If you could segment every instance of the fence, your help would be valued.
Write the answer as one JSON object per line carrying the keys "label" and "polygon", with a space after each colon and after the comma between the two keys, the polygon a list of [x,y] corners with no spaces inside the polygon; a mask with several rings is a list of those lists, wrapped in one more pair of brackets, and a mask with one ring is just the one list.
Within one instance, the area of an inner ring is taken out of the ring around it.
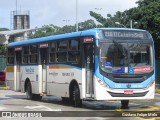
{"label": "fence", "polygon": [[160,88],[160,60],[156,60],[156,69],[155,67],[156,77],[155,75],[156,79],[156,88]]}
{"label": "fence", "polygon": [[0,70],[5,70],[6,64],[6,59],[4,55],[0,55]]}

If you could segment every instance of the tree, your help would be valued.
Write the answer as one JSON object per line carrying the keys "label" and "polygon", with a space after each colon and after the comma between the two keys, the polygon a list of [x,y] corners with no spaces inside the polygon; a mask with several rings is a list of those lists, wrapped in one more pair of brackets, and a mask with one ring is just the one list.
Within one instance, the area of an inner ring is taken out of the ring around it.
{"label": "tree", "polygon": [[0,45],[0,55],[5,55],[6,51],[6,49],[5,45]]}
{"label": "tree", "polygon": [[[51,35],[62,34],[66,33],[75,32],[76,30],[76,25],[72,26],[73,25],[66,25],[62,27],[60,27],[56,26],[52,24],[50,25],[46,25],[42,26],[42,28],[36,30],[34,34],[32,34],[32,38],[42,37]],[[97,27],[96,26],[96,25],[94,21],[90,19],[91,20],[87,20],[83,22],[81,22],[77,25],[79,25],[79,30],[82,31],[80,30],[85,30],[93,28]],[[100,28],[100,25],[99,26]]]}
{"label": "tree", "polygon": [[96,24],[95,24],[94,20],[90,20],[92,19],[88,20],[87,20],[83,22],[81,22],[77,25],[79,25],[79,29],[80,31],[89,29],[94,28],[96,28]]}
{"label": "tree", "polygon": [[10,29],[6,28],[0,28],[0,31],[8,31]]}
{"label": "tree", "polygon": [[103,16],[92,11],[90,11],[90,15],[96,19],[96,21],[100,23],[104,26],[106,25],[106,18],[103,17]]}
{"label": "tree", "polygon": [[140,0],[137,2],[139,6],[137,7],[135,11],[136,11],[133,15],[134,20],[138,22],[138,27],[144,29],[148,30],[151,33],[154,40],[156,49],[155,48],[156,52],[156,59],[160,58],[160,30],[159,32],[160,28],[160,0]]}
{"label": "tree", "polygon": [[140,0],[136,2],[139,6],[140,7],[148,5],[151,3],[156,2],[160,2],[160,0]]}
{"label": "tree", "polygon": [[115,24],[115,22],[126,23],[127,20],[124,18],[126,18],[125,14],[126,15],[125,13],[118,11],[117,11],[115,15],[112,16],[111,14],[107,14],[107,18],[104,18],[103,16],[92,11],[90,11],[90,15],[96,19],[96,21],[100,23],[100,25],[101,23],[103,27],[122,27],[124,26],[119,26]]}
{"label": "tree", "polygon": [[94,12],[90,11],[90,15],[95,18],[95,19],[106,27],[121,27],[116,25],[115,24],[116,21],[119,22],[129,28],[130,26],[130,20],[132,20],[134,24],[135,20],[138,24],[132,26],[135,28],[138,28],[148,30],[151,34],[153,38],[155,43],[156,49],[155,48],[157,55],[156,53],[156,58],[160,58],[160,47],[157,46],[160,46],[160,0],[139,0],[136,2],[138,5],[138,7],[135,7],[128,10],[126,10],[123,12],[119,12],[119,11],[114,14],[116,15],[107,14],[107,18],[105,18],[99,14],[98,14]]}
{"label": "tree", "polygon": [[55,35],[56,34],[60,31],[61,27],[55,26],[52,24],[51,25],[47,25],[41,26],[43,27],[38,29],[35,31],[36,32],[32,34],[32,38],[42,37],[51,35]]}

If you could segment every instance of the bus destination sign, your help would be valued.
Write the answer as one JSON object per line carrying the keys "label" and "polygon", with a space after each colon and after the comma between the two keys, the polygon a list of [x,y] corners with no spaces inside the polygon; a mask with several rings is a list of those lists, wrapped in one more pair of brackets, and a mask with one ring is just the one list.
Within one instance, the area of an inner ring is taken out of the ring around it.
{"label": "bus destination sign", "polygon": [[121,38],[136,39],[146,39],[146,33],[145,32],[137,31],[122,31],[118,30],[120,31],[103,31],[103,34],[105,38]]}

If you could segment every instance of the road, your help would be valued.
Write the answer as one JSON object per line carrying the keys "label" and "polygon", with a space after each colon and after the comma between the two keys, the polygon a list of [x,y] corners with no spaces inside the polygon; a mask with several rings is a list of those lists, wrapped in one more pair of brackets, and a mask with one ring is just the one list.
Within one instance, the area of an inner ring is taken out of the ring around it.
{"label": "road", "polygon": [[[13,112],[18,111],[18,113],[13,115],[12,120],[15,119],[22,119],[21,117],[22,115],[23,119],[27,119],[25,111],[29,112],[29,116],[31,111],[31,114],[33,111],[36,112],[37,116],[44,116],[41,118],[37,118],[37,120],[44,119],[44,120],[49,119],[53,119],[52,117],[54,117],[54,119],[62,119],[69,120],[77,119],[78,120],[84,119],[85,120],[98,120],[96,119],[103,120],[113,120],[113,116],[114,116],[114,120],[142,120],[146,119],[145,114],[146,114],[145,111],[147,111],[147,115],[149,111],[158,111],[160,112],[160,95],[156,95],[154,100],[133,101],[130,101],[130,104],[129,109],[125,110],[120,109],[121,103],[120,105],[120,101],[84,101],[82,107],[80,108],[76,108],[74,107],[70,104],[63,102],[62,102],[61,98],[53,96],[50,97],[46,96],[40,101],[36,101],[28,100],[27,101],[25,93],[22,93],[9,90],[0,90],[0,111],[4,112],[5,111],[11,111]],[[155,117],[156,113],[155,112],[151,115],[153,116],[148,119],[151,120],[160,120],[160,117]],[[139,114],[141,115],[136,116],[135,117],[133,111]],[[5,117],[6,120],[6,118],[10,119],[12,117]],[[31,120],[36,118],[28,118]],[[145,113],[144,114],[140,114],[141,113]],[[20,117],[17,115],[21,115]],[[40,112],[43,111],[42,113]],[[125,117],[128,116],[130,117]]]}

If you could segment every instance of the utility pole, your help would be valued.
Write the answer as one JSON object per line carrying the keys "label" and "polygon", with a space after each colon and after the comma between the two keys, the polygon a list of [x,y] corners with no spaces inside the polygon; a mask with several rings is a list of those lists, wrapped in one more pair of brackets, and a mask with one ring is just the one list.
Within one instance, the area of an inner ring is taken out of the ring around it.
{"label": "utility pole", "polygon": [[130,27],[132,30],[132,20],[130,20]]}
{"label": "utility pole", "polygon": [[76,30],[78,33],[78,0],[76,0]]}

